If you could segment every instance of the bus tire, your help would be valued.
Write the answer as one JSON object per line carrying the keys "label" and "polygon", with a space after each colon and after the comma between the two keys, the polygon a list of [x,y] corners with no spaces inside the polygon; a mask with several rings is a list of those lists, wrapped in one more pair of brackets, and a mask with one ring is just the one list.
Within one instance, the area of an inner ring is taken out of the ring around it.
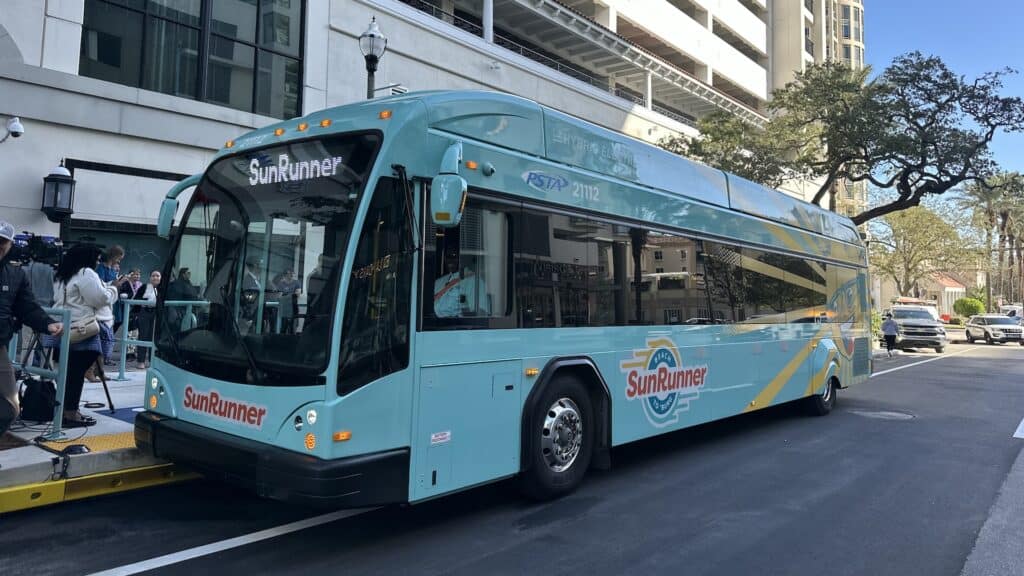
{"label": "bus tire", "polygon": [[812,416],[823,416],[829,414],[835,406],[838,390],[838,382],[835,378],[831,378],[825,390],[822,394],[818,394],[805,398],[804,403],[805,408],[808,414]]}
{"label": "bus tire", "polygon": [[594,446],[596,424],[590,396],[584,384],[572,374],[563,373],[555,376],[546,387],[532,417],[532,426],[525,431],[535,437],[523,440],[533,449],[526,455],[529,460],[520,478],[522,491],[530,498],[544,500],[555,498],[571,492],[581,483],[590,464]]}

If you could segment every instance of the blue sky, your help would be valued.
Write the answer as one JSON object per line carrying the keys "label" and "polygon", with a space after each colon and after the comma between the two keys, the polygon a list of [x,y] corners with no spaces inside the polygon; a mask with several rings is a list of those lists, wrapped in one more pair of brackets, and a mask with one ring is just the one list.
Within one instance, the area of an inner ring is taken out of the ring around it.
{"label": "blue sky", "polygon": [[[1024,4],[1019,0],[977,0],[966,2],[959,0],[865,0],[865,57],[876,73],[880,73],[897,55],[914,50],[940,57],[954,72],[972,79],[982,73],[1008,67],[1017,69],[1019,73],[1004,78],[1003,96],[1024,96],[1024,32],[1020,25]],[[994,157],[1003,169],[1024,172],[1024,134],[1003,134],[996,135],[991,148]]]}

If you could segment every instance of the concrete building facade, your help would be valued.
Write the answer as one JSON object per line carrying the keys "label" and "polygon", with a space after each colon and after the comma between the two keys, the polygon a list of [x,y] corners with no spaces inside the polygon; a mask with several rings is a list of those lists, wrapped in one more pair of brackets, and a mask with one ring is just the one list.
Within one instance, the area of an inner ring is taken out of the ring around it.
{"label": "concrete building facade", "polygon": [[[148,269],[160,265],[164,247],[152,234],[161,197],[175,179],[200,171],[225,141],[254,128],[319,109],[357,101],[366,97],[366,70],[357,40],[373,17],[390,42],[376,75],[379,96],[401,90],[467,88],[512,92],[651,143],[678,134],[696,135],[695,121],[713,111],[726,111],[759,125],[775,81],[796,69],[775,57],[780,29],[791,29],[778,10],[790,0],[143,0],[4,0],[0,12],[0,117],[20,116],[27,132],[0,145],[0,204],[3,214],[18,230],[129,247],[126,264]],[[42,179],[63,160],[77,182],[72,216],[60,223],[50,222],[40,210]]]}

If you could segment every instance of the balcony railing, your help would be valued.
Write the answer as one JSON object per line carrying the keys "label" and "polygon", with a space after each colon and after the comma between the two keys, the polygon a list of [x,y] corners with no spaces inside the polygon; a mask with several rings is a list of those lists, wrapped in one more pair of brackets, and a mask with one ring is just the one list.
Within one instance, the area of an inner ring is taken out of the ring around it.
{"label": "balcony railing", "polygon": [[[608,78],[592,74],[589,70],[557,60],[504,35],[495,30],[494,43],[499,46],[585,83],[641,106],[646,104],[643,96],[618,86],[612,88]],[[406,4],[478,37],[483,37],[483,29],[481,25],[445,11],[424,0],[400,0]],[[652,109],[663,115],[685,124],[696,127],[696,121],[655,102],[653,102]]]}

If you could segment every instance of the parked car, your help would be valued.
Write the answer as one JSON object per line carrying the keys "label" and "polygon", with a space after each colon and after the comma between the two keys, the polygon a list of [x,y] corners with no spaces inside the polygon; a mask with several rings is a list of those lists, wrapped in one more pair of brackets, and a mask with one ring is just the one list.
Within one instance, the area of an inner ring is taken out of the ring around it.
{"label": "parked car", "polygon": [[943,353],[948,342],[947,336],[943,326],[927,307],[912,305],[895,305],[885,312],[891,313],[899,328],[896,343],[897,349],[916,348],[932,348],[938,353]]}
{"label": "parked car", "polygon": [[965,326],[967,342],[972,343],[978,339],[983,339],[989,344],[1011,342],[1017,342],[1024,346],[1024,339],[1022,339],[1022,328],[1016,318],[995,314],[984,314],[971,317]]}

